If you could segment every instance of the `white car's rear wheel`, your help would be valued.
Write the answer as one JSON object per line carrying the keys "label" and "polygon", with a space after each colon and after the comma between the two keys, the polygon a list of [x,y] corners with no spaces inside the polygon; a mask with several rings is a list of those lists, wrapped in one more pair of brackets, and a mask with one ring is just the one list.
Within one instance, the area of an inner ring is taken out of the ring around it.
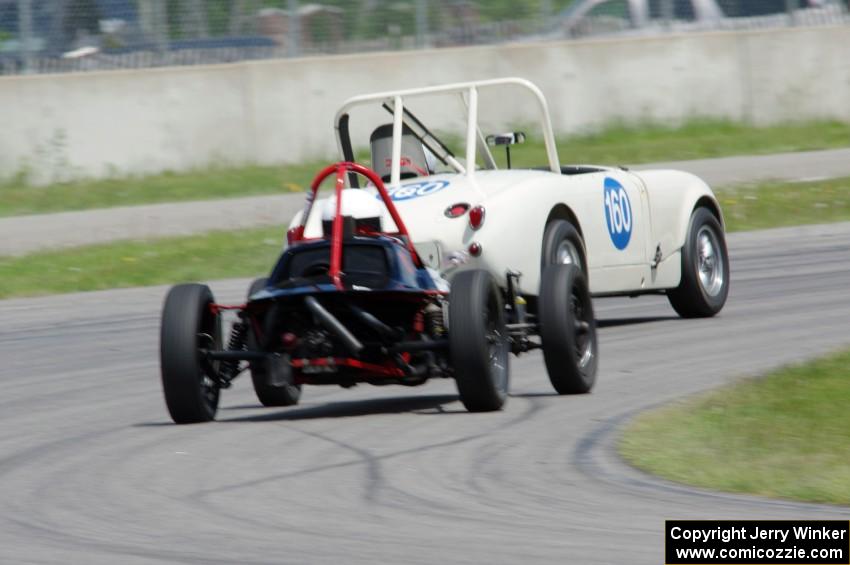
{"label": "white car's rear wheel", "polygon": [[541,261],[541,270],[550,265],[575,265],[586,274],[586,261],[584,253],[584,244],[578,230],[568,220],[556,219],[548,223],[544,234]]}

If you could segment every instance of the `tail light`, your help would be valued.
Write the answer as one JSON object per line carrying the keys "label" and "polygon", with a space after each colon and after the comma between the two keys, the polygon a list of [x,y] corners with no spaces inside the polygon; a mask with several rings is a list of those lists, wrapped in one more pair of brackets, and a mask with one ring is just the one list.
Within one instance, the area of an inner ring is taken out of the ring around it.
{"label": "tail light", "polygon": [[483,206],[476,206],[469,211],[469,220],[470,226],[473,230],[477,230],[483,225],[485,218],[485,210]]}
{"label": "tail light", "polygon": [[466,213],[469,208],[469,204],[463,203],[457,203],[450,206],[446,209],[444,213],[446,217],[451,218],[456,218],[461,216]]}

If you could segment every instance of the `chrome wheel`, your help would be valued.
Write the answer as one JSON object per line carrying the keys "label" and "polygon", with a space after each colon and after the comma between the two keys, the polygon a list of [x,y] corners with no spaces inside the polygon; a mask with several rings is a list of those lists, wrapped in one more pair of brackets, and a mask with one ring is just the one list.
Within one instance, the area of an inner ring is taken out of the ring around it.
{"label": "chrome wheel", "polygon": [[576,247],[572,241],[565,239],[560,242],[557,247],[555,252],[556,264],[570,264],[575,265],[581,268],[582,263],[581,262],[580,255]]}
{"label": "chrome wheel", "polygon": [[706,294],[713,297],[719,295],[723,288],[724,282],[724,260],[717,236],[709,226],[702,226],[697,235],[697,267],[700,284]]}
{"label": "chrome wheel", "polygon": [[681,277],[678,287],[667,290],[667,296],[671,304],[679,315],[686,318],[709,317],[716,315],[723,307],[728,297],[730,282],[730,260],[726,245],[723,228],[718,216],[705,207],[699,207],[693,212],[686,239],[681,251]]}

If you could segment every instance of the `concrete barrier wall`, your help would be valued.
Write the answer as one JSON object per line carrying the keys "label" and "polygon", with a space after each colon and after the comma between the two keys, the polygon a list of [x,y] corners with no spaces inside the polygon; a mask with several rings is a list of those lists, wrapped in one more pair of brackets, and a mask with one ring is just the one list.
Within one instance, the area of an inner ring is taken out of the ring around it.
{"label": "concrete barrier wall", "polygon": [[[0,176],[8,176],[28,168],[36,181],[45,182],[71,177],[97,177],[187,169],[215,164],[278,163],[335,155],[332,116],[343,100],[352,95],[381,90],[503,76],[521,76],[538,83],[548,98],[557,135],[586,130],[617,120],[650,120],[677,121],[695,116],[713,116],[762,124],[810,118],[830,118],[850,121],[850,27],[818,28],[751,32],[727,32],[621,40],[572,41],[244,63],[216,66],[0,78]],[[499,116],[497,122],[508,123],[530,119],[524,102],[512,93],[483,103],[482,114]]]}

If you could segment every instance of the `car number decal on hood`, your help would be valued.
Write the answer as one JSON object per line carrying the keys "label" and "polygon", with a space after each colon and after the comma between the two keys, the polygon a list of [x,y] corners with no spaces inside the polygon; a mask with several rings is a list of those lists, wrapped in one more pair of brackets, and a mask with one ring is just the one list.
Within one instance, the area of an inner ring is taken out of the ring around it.
{"label": "car number decal on hood", "polygon": [[403,185],[387,189],[392,201],[403,201],[429,195],[440,191],[449,186],[450,182],[443,180],[438,181],[426,181]]}
{"label": "car number decal on hood", "polygon": [[620,250],[624,250],[628,245],[632,231],[633,217],[629,198],[623,186],[615,179],[606,176],[604,183],[604,210],[608,232],[615,247]]}

